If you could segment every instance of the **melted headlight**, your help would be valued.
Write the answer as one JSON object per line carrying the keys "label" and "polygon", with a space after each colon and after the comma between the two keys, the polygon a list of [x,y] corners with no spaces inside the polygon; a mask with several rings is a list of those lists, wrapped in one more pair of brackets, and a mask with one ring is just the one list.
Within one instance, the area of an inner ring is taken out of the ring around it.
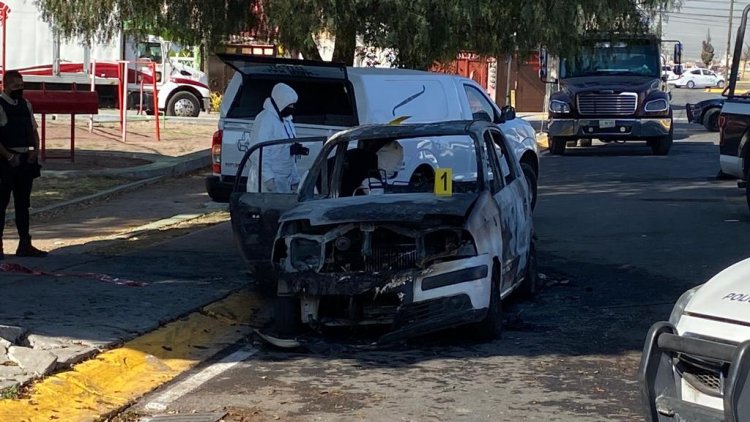
{"label": "melted headlight", "polygon": [[468,231],[460,229],[453,230],[449,229],[445,229],[429,233],[424,237],[425,253],[426,258],[430,260],[443,258],[448,259],[453,259],[477,256],[477,252],[475,244],[471,235]]}
{"label": "melted headlight", "polygon": [[318,270],[321,264],[321,246],[318,241],[304,238],[295,238],[291,240],[290,249],[290,260],[292,267],[299,271]]}

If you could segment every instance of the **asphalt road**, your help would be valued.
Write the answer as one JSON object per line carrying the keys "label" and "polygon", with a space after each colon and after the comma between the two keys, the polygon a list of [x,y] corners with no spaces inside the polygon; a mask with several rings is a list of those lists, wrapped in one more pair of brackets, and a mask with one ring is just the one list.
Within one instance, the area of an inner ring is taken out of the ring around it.
{"label": "asphalt road", "polygon": [[[369,350],[333,339],[322,339],[307,351],[291,353],[267,347],[251,339],[233,349],[246,352],[242,362],[228,362],[234,366],[169,403],[168,410],[156,414],[228,412],[227,420],[374,421],[561,421],[642,420],[635,376],[645,335],[651,323],[668,318],[672,305],[682,291],[702,282],[730,264],[747,257],[746,245],[750,232],[750,212],[735,181],[718,181],[718,135],[679,121],[673,150],[667,157],[652,156],[645,144],[594,145],[589,148],[569,148],[565,156],[543,156],[539,203],[534,217],[537,228],[540,271],[547,276],[548,285],[536,300],[506,303],[508,322],[503,340],[483,344],[464,339],[460,331],[444,333],[400,349]],[[701,91],[674,90],[676,117],[684,117],[684,104],[712,96]],[[151,415],[144,407],[157,396],[151,394],[128,411],[130,415]]]}

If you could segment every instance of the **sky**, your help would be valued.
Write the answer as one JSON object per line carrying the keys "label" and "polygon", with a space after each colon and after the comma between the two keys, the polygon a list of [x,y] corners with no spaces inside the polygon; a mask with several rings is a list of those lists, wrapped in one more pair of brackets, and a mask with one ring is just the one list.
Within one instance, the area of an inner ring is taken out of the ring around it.
{"label": "sky", "polygon": [[[663,39],[676,39],[683,42],[683,60],[699,60],[702,46],[702,42],[705,38],[709,30],[716,59],[725,59],[727,48],[727,38],[729,23],[730,0],[682,0],[682,7],[672,12],[666,13],[663,28]],[[735,0],[734,7],[730,54],[730,62],[737,28],[739,24],[743,8],[750,3],[750,0]],[[745,39],[746,43],[750,44],[750,30]]]}

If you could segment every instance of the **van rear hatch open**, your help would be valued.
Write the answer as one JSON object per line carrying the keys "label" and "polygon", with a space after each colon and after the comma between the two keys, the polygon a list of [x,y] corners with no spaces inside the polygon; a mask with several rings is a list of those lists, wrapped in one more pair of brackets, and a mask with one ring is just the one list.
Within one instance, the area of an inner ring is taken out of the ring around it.
{"label": "van rear hatch open", "polygon": [[[325,62],[249,56],[234,54],[218,54],[219,58],[241,75],[241,78],[233,77],[224,95],[219,126],[223,132],[221,154],[221,185],[229,185],[233,184],[238,165],[244,153],[249,147],[250,132],[255,118],[262,110],[265,100],[270,96],[273,86],[279,83],[285,83],[297,92],[299,99],[295,107],[294,122],[298,137],[329,136],[336,132],[359,124],[353,87],[347,76],[347,69],[344,64]],[[316,150],[309,153],[316,154]]]}

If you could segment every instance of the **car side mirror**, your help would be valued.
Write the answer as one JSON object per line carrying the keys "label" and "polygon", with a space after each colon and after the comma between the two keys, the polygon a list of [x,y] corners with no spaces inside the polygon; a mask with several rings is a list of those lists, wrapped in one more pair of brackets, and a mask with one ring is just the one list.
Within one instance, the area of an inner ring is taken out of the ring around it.
{"label": "car side mirror", "polygon": [[682,75],[683,71],[683,69],[681,65],[675,65],[673,69],[673,73],[678,76]]}
{"label": "car side mirror", "polygon": [[681,63],[682,54],[683,48],[682,44],[678,42],[678,43],[675,44],[674,49],[673,57],[673,61],[676,65],[680,65]]}
{"label": "car side mirror", "polygon": [[502,107],[501,112],[501,119],[505,121],[509,121],[514,119],[516,118],[516,114],[515,109],[511,106],[507,105]]}

